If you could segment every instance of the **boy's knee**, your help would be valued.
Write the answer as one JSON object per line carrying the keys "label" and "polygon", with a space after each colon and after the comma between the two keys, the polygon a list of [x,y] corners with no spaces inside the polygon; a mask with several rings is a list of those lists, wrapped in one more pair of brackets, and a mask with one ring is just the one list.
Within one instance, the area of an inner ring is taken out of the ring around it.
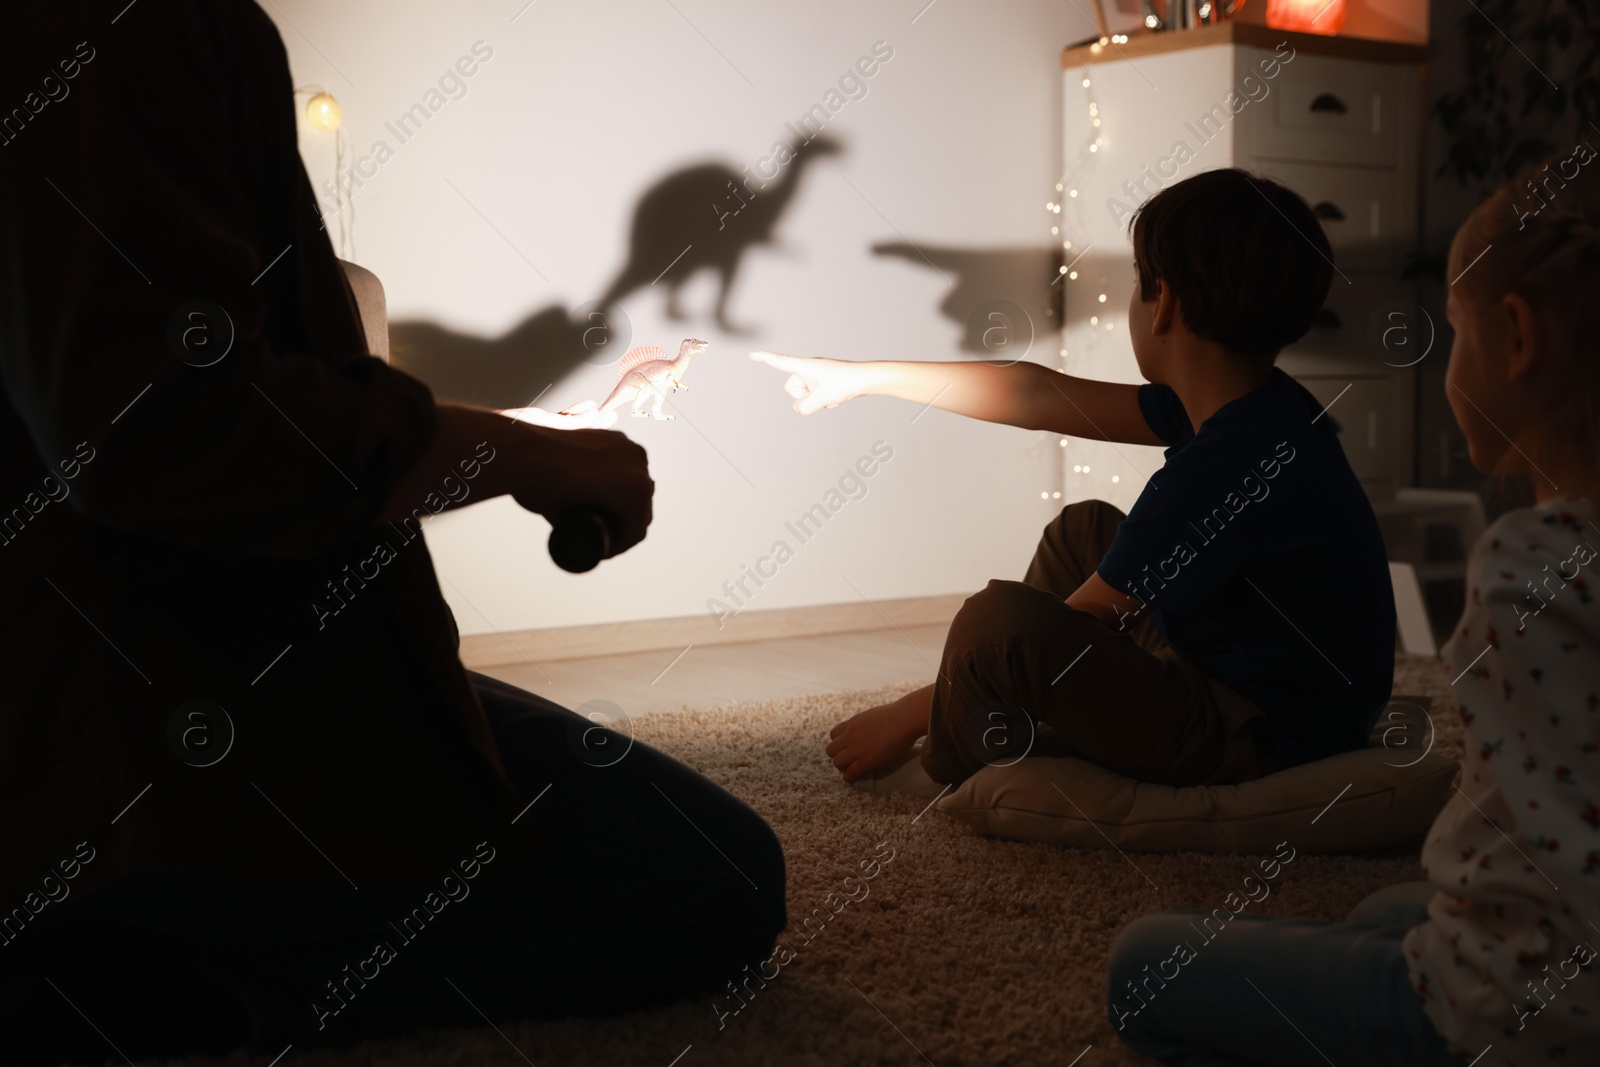
{"label": "boy's knee", "polygon": [[1092,616],[1066,606],[1063,600],[1055,594],[1022,582],[994,579],[982,590],[967,598],[953,620],[947,640],[948,647],[967,649],[1019,637],[1058,642],[1071,635],[1075,627],[1096,624]]}
{"label": "boy's knee", "polygon": [[983,589],[967,598],[963,603],[956,616],[956,622],[971,625],[988,623],[992,621],[1015,616],[1020,607],[1028,603],[1039,591],[1020,582],[993,578]]}
{"label": "boy's knee", "polygon": [[1125,513],[1107,501],[1092,499],[1066,504],[1047,529],[1047,539],[1053,537],[1072,543],[1108,544],[1119,526],[1126,518]]}
{"label": "boy's knee", "polygon": [[1094,521],[1108,518],[1120,523],[1127,516],[1108,501],[1096,499],[1072,502],[1063,507],[1060,516],[1071,516],[1082,521]]}

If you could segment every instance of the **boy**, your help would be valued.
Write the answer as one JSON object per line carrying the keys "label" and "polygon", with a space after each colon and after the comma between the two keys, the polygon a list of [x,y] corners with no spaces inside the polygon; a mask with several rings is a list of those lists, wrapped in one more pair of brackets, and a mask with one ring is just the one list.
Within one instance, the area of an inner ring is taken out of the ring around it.
{"label": "boy", "polygon": [[1273,364],[1280,349],[1303,336],[1329,292],[1332,249],[1303,199],[1272,181],[1229,168],[1198,175],[1152,196],[1131,219],[1137,281],[1129,305],[1129,330],[1144,386],[1076,379],[1035,364],[848,362],[754,352],[752,357],[791,374],[786,387],[803,415],[863,394],[891,395],[990,421],[1098,440],[1167,446],[1166,459],[1126,516],[1099,500],[1068,505],[1046,529],[1023,582],[996,580],[967,600],[951,625],[936,682],[836,725],[827,752],[847,782],[895,769],[925,734],[921,763],[934,782],[957,784],[985,765],[1014,762],[1027,754],[1074,755],[1138,780],[1174,785],[1233,783],[1362,746],[1392,686],[1395,616],[1384,548],[1373,512],[1318,401]]}

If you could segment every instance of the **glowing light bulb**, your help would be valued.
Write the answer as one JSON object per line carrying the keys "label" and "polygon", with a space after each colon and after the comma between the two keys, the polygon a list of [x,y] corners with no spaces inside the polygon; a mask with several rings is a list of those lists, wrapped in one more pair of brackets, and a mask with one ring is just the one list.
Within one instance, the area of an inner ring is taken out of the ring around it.
{"label": "glowing light bulb", "polygon": [[1067,439],[1063,438],[1064,439],[1060,439],[1058,443],[1060,447],[1067,447]]}
{"label": "glowing light bulb", "polygon": [[1089,149],[1091,153],[1097,152],[1099,147],[1098,143],[1094,144],[1091,144]]}
{"label": "glowing light bulb", "polygon": [[336,99],[330,93],[322,92],[312,97],[308,102],[306,108],[306,120],[313,128],[326,132],[336,131],[342,123],[342,110]]}
{"label": "glowing light bulb", "polygon": [[1066,241],[1063,246],[1068,249],[1072,248],[1072,242]]}
{"label": "glowing light bulb", "polygon": [[1120,480],[1119,476],[1113,475],[1110,480],[1114,484],[1119,482]]}
{"label": "glowing light bulb", "polygon": [[1086,88],[1090,87],[1091,83],[1089,78],[1086,77],[1082,79],[1082,87]]}
{"label": "glowing light bulb", "polygon": [[1074,473],[1080,473],[1082,469],[1081,465],[1075,465],[1073,469]]}
{"label": "glowing light bulb", "polygon": [[1041,491],[1041,499],[1049,499],[1049,495],[1048,491]]}
{"label": "glowing light bulb", "polygon": [[1067,269],[1065,266],[1063,266],[1059,268],[1059,269],[1061,273],[1066,273]]}
{"label": "glowing light bulb", "polygon": [[1056,191],[1060,192],[1063,188],[1063,185],[1061,183],[1057,183],[1055,186]]}
{"label": "glowing light bulb", "polygon": [[1050,231],[1052,235],[1059,235],[1059,227],[1052,226]]}
{"label": "glowing light bulb", "polygon": [[1090,467],[1087,465],[1083,465],[1083,473],[1090,473]]}
{"label": "glowing light bulb", "polygon": [[1099,320],[1097,316],[1091,316],[1090,321],[1091,325],[1098,325]]}
{"label": "glowing light bulb", "polygon": [[1078,277],[1078,272],[1072,270],[1069,275],[1069,280],[1076,280]]}
{"label": "glowing light bulb", "polygon": [[1103,293],[1098,296],[1098,302],[1103,303],[1107,302],[1107,295]]}
{"label": "glowing light bulb", "polygon": [[1069,191],[1069,197],[1074,198],[1078,197],[1078,192],[1075,188]]}
{"label": "glowing light bulb", "polygon": [[1058,491],[1052,492],[1052,497],[1055,499],[1060,499],[1062,494]]}

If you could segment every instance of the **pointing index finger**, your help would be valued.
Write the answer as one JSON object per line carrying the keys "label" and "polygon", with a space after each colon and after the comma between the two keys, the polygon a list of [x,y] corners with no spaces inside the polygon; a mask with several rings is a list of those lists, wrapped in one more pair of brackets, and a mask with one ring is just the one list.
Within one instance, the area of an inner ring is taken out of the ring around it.
{"label": "pointing index finger", "polygon": [[749,358],[755,361],[764,363],[777,369],[793,371],[794,365],[798,362],[797,358],[765,350],[754,350],[749,353]]}

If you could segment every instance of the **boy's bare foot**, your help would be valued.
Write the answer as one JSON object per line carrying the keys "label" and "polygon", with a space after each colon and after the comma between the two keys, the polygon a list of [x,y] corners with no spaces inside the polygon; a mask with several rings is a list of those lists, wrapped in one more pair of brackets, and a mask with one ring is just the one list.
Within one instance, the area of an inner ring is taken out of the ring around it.
{"label": "boy's bare foot", "polygon": [[888,767],[910,755],[915,741],[927,733],[933,685],[913,691],[890,703],[870,708],[836,725],[831,732],[826,752],[847,783],[852,783],[861,776]]}

